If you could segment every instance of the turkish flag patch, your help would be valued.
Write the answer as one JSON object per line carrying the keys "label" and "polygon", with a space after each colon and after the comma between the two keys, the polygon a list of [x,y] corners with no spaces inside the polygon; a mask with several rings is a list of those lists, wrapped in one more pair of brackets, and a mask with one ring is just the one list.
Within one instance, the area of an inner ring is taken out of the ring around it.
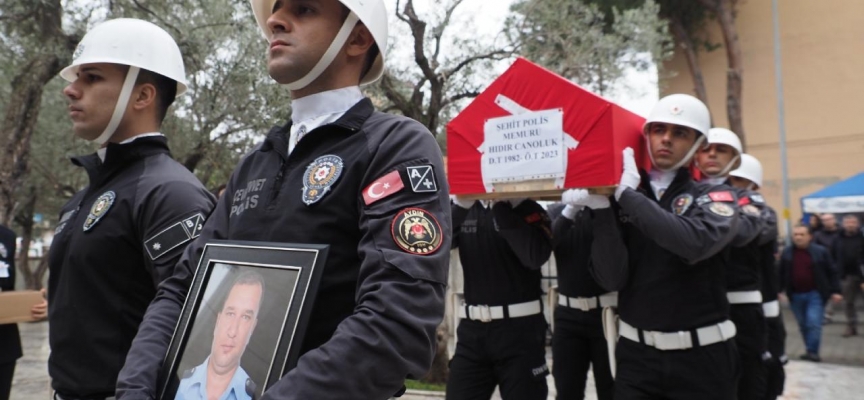
{"label": "turkish flag patch", "polygon": [[708,194],[711,199],[716,202],[734,202],[734,197],[731,192],[727,191],[719,191],[717,192],[712,192]]}
{"label": "turkish flag patch", "polygon": [[402,190],[404,187],[399,171],[393,171],[377,179],[363,190],[363,195],[364,201],[367,206],[398,192]]}

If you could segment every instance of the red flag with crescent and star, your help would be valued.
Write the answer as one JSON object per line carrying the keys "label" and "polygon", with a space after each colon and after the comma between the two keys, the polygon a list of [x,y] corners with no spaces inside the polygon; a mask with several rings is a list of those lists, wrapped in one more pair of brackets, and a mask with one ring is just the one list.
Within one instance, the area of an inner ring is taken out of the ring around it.
{"label": "red flag with crescent and star", "polygon": [[398,192],[404,188],[404,186],[399,171],[393,171],[377,179],[363,190],[363,195],[364,201],[367,206]]}

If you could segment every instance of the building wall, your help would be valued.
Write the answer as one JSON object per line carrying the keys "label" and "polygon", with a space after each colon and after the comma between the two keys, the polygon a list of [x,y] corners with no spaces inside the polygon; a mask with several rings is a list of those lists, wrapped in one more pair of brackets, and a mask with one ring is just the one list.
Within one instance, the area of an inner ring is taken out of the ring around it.
{"label": "building wall", "polygon": [[[800,198],[825,186],[864,170],[864,0],[779,0],[783,82],[789,171],[791,214],[794,221],[801,217]],[[762,191],[770,205],[782,212],[781,169],[778,114],[774,67],[772,9],[770,0],[740,0],[736,23],[744,59],[743,96],[744,122],[748,152],[760,159],[765,170],[765,181]],[[700,61],[706,80],[709,102],[715,125],[728,127],[725,102],[726,90],[726,63],[725,47],[701,55]],[[685,58],[679,52],[664,68],[676,75],[661,82],[661,93],[694,93],[692,79]],[[712,23],[708,27],[712,42],[723,43],[719,25]]]}

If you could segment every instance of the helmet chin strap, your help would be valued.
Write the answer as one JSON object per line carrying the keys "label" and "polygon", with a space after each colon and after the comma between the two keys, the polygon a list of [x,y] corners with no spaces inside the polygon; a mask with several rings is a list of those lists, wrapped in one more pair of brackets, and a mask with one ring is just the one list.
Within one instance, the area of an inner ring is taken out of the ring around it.
{"label": "helmet chin strap", "polygon": [[351,32],[359,20],[358,16],[354,12],[350,12],[344,23],[331,44],[318,62],[305,76],[295,81],[284,85],[290,90],[299,90],[304,88],[316,80],[333,61],[349,38]]}
{"label": "helmet chin strap", "polygon": [[123,117],[140,70],[138,67],[130,66],[128,71],[112,115],[110,121],[101,135],[91,141],[98,143],[100,145],[104,144],[112,137]]}
{"label": "helmet chin strap", "polygon": [[722,170],[715,174],[711,174],[707,172],[700,166],[697,160],[696,166],[706,177],[711,178],[717,178],[726,177],[734,168],[740,159],[740,155],[736,155]]}
{"label": "helmet chin strap", "polygon": [[705,136],[700,134],[700,135],[694,143],[686,155],[677,163],[673,166],[669,168],[660,168],[656,163],[654,159],[653,154],[652,148],[648,135],[644,135],[648,149],[649,157],[654,168],[660,171],[666,172],[678,170],[680,168],[690,161],[705,140]]}

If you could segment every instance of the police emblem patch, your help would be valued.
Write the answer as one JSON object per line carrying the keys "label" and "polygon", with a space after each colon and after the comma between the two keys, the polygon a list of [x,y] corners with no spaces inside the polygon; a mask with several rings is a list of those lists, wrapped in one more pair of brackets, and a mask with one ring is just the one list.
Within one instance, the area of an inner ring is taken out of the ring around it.
{"label": "police emblem patch", "polygon": [[403,251],[413,254],[426,255],[434,253],[441,245],[443,241],[441,226],[432,214],[425,210],[418,208],[406,208],[399,212],[393,219],[391,226],[391,232],[395,242]]}
{"label": "police emblem patch", "polygon": [[693,196],[689,194],[683,194],[678,196],[673,200],[672,205],[672,211],[677,215],[683,215],[689,208],[693,202]]}
{"label": "police emblem patch", "polygon": [[91,207],[90,211],[83,225],[83,231],[89,231],[94,225],[100,221],[102,217],[106,214],[113,204],[117,195],[112,191],[107,191],[98,197]]}
{"label": "police emblem patch", "polygon": [[317,158],[308,166],[304,174],[302,201],[307,205],[315,204],[328,193],[331,187],[339,178],[344,168],[343,160],[339,156],[333,155],[326,155]]}
{"label": "police emblem patch", "polygon": [[713,213],[725,217],[730,217],[734,215],[734,211],[732,207],[726,203],[720,202],[714,202],[709,205],[709,210]]}

